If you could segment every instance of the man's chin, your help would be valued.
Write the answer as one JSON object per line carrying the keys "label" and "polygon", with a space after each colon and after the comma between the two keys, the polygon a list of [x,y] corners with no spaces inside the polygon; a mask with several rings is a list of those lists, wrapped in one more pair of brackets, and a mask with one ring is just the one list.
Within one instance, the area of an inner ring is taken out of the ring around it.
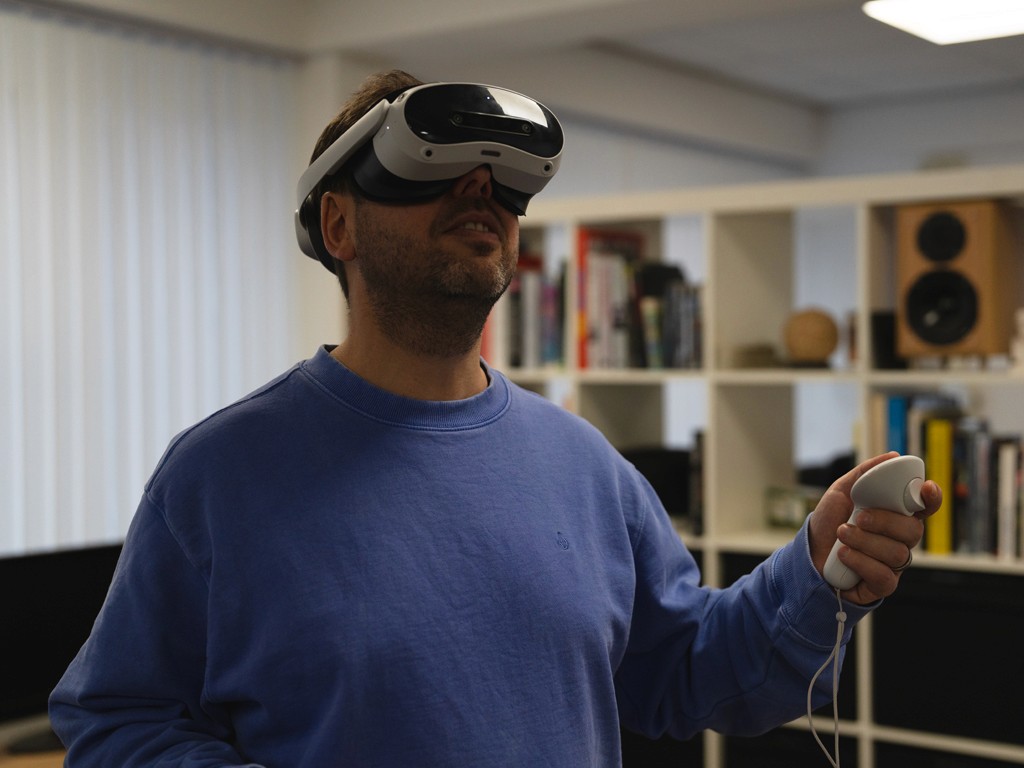
{"label": "man's chin", "polygon": [[487,304],[489,309],[506,291],[512,279],[502,279],[486,283],[481,283],[477,281],[461,281],[456,284],[449,283],[442,291],[446,298],[472,303]]}

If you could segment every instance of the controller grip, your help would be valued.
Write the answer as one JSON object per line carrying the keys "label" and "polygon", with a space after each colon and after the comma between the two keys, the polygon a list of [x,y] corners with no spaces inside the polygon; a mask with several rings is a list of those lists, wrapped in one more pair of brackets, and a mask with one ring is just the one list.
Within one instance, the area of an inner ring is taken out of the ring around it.
{"label": "controller grip", "polygon": [[[859,575],[844,564],[839,560],[838,553],[842,543],[837,539],[830,552],[823,569],[823,575],[827,582],[834,587],[843,591],[853,588],[861,579]],[[859,506],[853,512],[848,522],[854,524],[860,510]]]}
{"label": "controller grip", "polygon": [[[894,458],[877,465],[860,477],[850,491],[855,507],[847,523],[854,524],[862,508],[888,509],[909,516],[925,508],[921,494],[924,472],[924,463],[919,457],[908,455]],[[860,581],[860,577],[839,560],[838,551],[842,545],[838,538],[830,552],[823,569],[823,576],[829,584],[841,590],[850,589]]]}

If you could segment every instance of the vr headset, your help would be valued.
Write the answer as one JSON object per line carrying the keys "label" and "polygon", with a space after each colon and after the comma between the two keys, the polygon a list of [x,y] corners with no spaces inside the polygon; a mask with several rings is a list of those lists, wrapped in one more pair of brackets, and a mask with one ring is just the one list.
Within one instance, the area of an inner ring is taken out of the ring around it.
{"label": "vr headset", "polygon": [[324,245],[320,228],[320,206],[313,193],[322,180],[340,171],[347,163],[357,188],[368,198],[382,202],[407,203],[429,200],[446,192],[457,178],[483,164],[491,167],[493,199],[517,215],[523,215],[532,196],[541,190],[558,170],[563,142],[562,129],[553,113],[537,101],[516,92],[488,85],[461,83],[432,83],[412,87],[380,101],[338,138],[302,173],[297,186],[298,207],[295,213],[296,234],[301,251],[334,272],[334,260]]}

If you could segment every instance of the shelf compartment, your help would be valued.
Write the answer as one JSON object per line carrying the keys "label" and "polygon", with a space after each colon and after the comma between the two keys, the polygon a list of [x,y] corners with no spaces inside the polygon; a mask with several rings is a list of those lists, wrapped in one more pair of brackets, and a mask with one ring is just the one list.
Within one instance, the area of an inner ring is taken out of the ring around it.
{"label": "shelf compartment", "polygon": [[594,385],[583,383],[578,386],[577,405],[579,414],[600,430],[616,448],[623,449],[660,446],[665,444],[665,409],[663,385],[655,383],[614,386]]}
{"label": "shelf compartment", "polygon": [[708,535],[723,536],[767,530],[764,511],[764,492],[768,487],[794,482],[794,390],[789,384],[751,387],[727,385],[718,386],[710,407],[707,448],[712,458],[707,465],[707,508],[719,511],[706,522]]}
{"label": "shelf compartment", "polygon": [[[713,285],[713,295],[707,298],[706,308],[712,346],[712,363],[716,368],[737,368],[742,350],[756,345],[777,348],[780,332],[793,308],[792,268],[794,247],[793,216],[789,211],[716,215],[709,236],[709,285]],[[726,296],[739,297],[727,302]]]}

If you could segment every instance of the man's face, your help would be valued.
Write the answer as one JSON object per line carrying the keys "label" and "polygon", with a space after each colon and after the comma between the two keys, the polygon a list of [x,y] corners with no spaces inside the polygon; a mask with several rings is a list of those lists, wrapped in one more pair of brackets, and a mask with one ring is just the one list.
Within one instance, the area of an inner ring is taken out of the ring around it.
{"label": "man's face", "polygon": [[357,257],[355,264],[371,292],[389,300],[406,291],[433,296],[435,300],[447,298],[495,301],[505,290],[514,272],[518,251],[518,218],[497,204],[481,198],[455,197],[447,194],[436,200],[416,205],[392,205],[361,201],[357,205],[354,238]]}
{"label": "man's face", "polygon": [[[461,313],[477,333],[493,304],[506,289],[515,272],[519,243],[519,219],[490,197],[490,171],[482,166],[459,179],[442,197],[423,203],[407,205],[383,204],[360,199],[355,206],[355,215],[348,225],[356,257],[350,266],[360,272],[370,306],[384,327],[414,322],[452,325]],[[452,326],[447,332],[463,335]]]}

